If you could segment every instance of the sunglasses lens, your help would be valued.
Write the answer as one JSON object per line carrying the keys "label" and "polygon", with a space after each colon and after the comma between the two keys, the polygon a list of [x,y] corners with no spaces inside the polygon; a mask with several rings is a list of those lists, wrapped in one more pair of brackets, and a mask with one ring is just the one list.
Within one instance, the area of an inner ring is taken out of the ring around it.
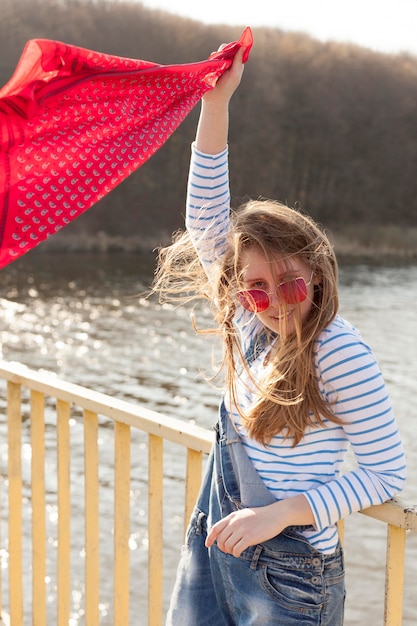
{"label": "sunglasses lens", "polygon": [[268,294],[261,290],[245,290],[238,293],[238,299],[241,304],[245,309],[255,313],[264,311],[268,308],[270,304]]}
{"label": "sunglasses lens", "polygon": [[307,284],[303,278],[298,278],[293,280],[283,283],[278,287],[277,292],[278,296],[287,304],[294,304],[303,302],[307,296]]}
{"label": "sunglasses lens", "polygon": [[[283,303],[288,304],[295,304],[303,302],[307,296],[307,284],[304,278],[299,277],[281,284],[277,286],[276,291],[278,299]],[[241,291],[237,294],[240,302],[243,307],[251,312],[258,313],[262,312],[269,308],[271,303],[267,292],[261,290],[251,289]]]}

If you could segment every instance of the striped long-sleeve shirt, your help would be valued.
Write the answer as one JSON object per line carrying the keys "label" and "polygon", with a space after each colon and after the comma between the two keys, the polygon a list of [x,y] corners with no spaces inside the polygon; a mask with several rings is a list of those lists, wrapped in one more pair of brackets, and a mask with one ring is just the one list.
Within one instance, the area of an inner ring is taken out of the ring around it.
{"label": "striped long-sleeve shirt", "polygon": [[[338,315],[320,334],[315,343],[314,363],[321,396],[332,405],[332,410],[341,420],[341,425],[325,420],[324,426],[308,427],[301,441],[294,448],[290,439],[277,434],[267,447],[250,438],[237,411],[232,408],[226,393],[225,403],[237,427],[248,455],[269,490],[279,500],[304,493],[314,514],[315,524],[302,532],[315,548],[325,553],[333,552],[337,543],[337,529],[335,523],[349,514],[389,499],[403,487],[406,471],[404,453],[394,415],[383,378],[373,354],[354,327]],[[217,155],[204,155],[193,147],[188,187],[186,225],[207,275],[214,277],[222,256],[229,224],[230,200],[227,150]],[[262,331],[262,323],[251,313],[239,307],[235,320],[244,352]],[[243,371],[238,382],[238,399],[244,414],[253,401],[255,391]],[[272,346],[267,346],[250,365],[252,375],[257,379],[262,375],[266,355]],[[342,474],[341,468],[350,445],[356,460],[354,468]]]}

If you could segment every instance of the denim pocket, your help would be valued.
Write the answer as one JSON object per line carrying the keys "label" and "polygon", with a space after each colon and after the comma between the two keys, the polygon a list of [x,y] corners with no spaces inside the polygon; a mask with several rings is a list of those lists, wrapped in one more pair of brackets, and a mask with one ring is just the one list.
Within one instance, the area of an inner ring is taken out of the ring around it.
{"label": "denim pocket", "polygon": [[260,578],[260,582],[264,590],[282,607],[291,613],[315,616],[319,615],[323,605],[324,595],[324,585],[322,577],[306,569],[285,568],[271,563],[260,565],[259,572]]}

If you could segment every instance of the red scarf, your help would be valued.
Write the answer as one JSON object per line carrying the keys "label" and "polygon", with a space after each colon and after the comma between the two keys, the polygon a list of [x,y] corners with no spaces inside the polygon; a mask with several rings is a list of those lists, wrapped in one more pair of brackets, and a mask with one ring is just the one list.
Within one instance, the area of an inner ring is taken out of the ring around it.
{"label": "red scarf", "polygon": [[230,65],[240,45],[246,47],[245,62],[252,44],[252,33],[247,27],[240,38],[202,62],[165,66],[145,61],[112,56],[50,40],[32,40],[28,42],[11,79],[0,91],[0,268],[18,258],[87,210],[151,157],[171,135],[205,93],[215,86],[217,80]]}

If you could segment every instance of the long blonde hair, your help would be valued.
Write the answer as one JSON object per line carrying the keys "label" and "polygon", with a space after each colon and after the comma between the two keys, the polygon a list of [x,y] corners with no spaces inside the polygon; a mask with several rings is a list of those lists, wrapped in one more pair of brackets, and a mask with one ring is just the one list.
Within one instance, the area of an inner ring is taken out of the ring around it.
{"label": "long blonde hair", "polygon": [[[272,200],[254,200],[245,204],[237,212],[232,212],[227,247],[222,256],[217,277],[213,283],[209,281],[200,263],[188,232],[178,232],[174,237],[172,245],[160,250],[158,264],[152,289],[164,300],[186,301],[203,298],[210,302],[213,314],[218,326],[216,330],[223,335],[224,353],[221,368],[225,373],[226,384],[231,399],[244,420],[250,436],[266,445],[278,432],[291,439],[294,446],[300,441],[307,427],[321,425],[326,418],[335,422],[339,421],[321,395],[314,365],[315,342],[320,332],[334,319],[338,309],[338,267],[332,246],[324,232],[309,216]],[[272,264],[277,257],[285,261],[295,257],[308,265],[315,278],[313,306],[303,323],[295,310],[296,331],[279,337],[272,345],[265,379],[253,381],[257,389],[257,402],[244,415],[239,407],[236,390],[236,373],[247,366],[234,325],[237,303],[236,294],[242,287],[242,254],[249,249],[259,250]]]}

